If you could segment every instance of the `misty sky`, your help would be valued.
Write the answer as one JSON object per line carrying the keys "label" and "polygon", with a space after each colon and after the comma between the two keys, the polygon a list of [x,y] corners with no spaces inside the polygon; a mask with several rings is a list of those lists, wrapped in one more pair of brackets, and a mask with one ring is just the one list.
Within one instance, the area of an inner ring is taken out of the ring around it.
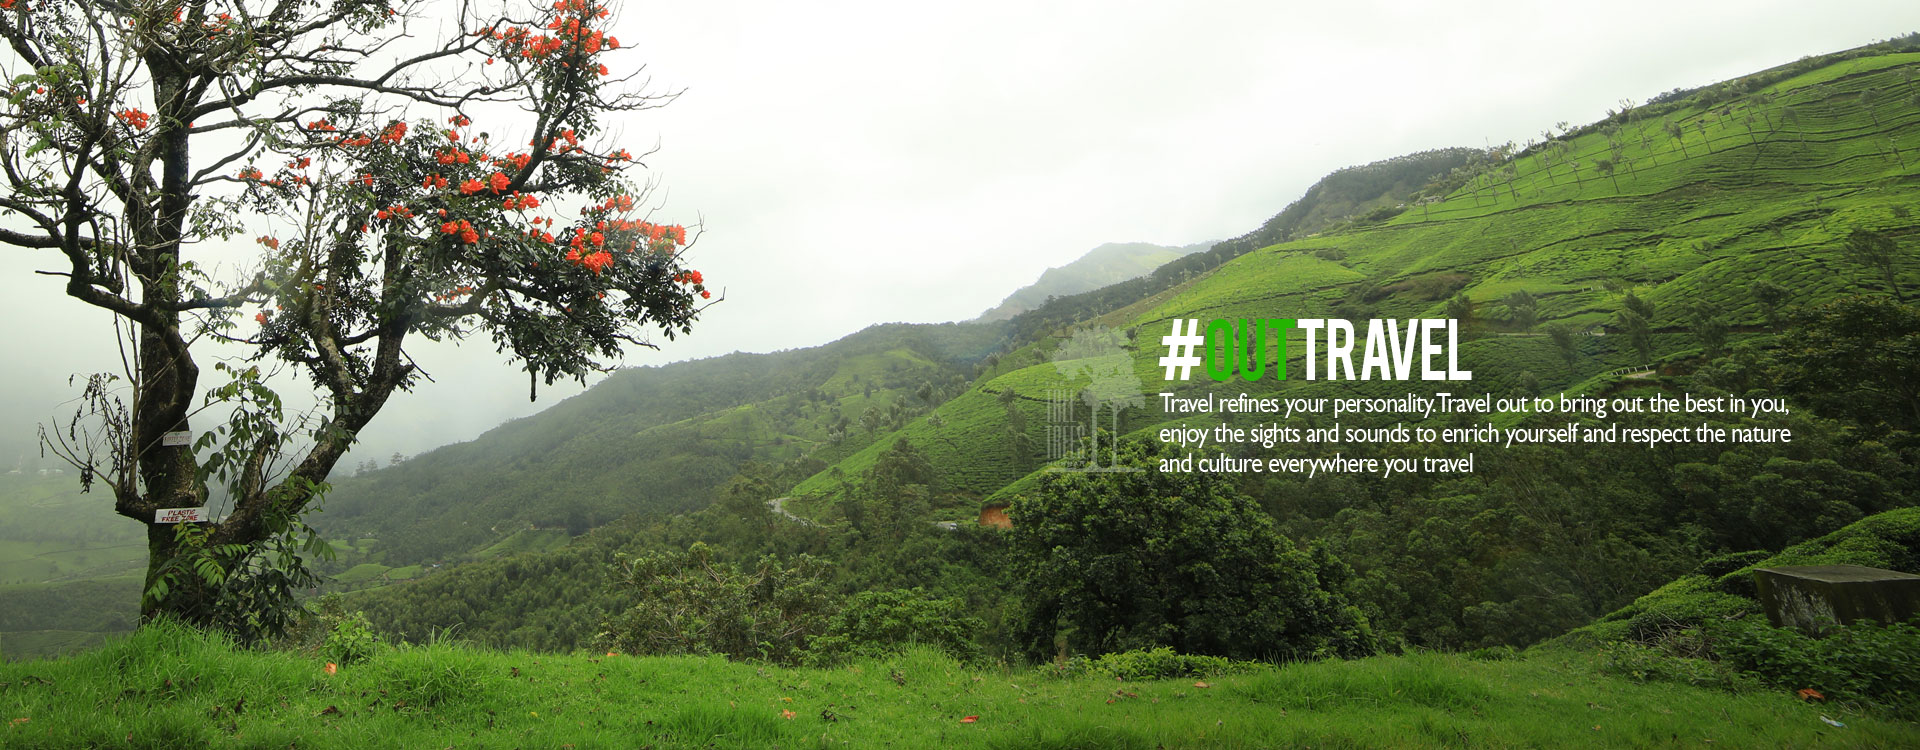
{"label": "misty sky", "polygon": [[[1920,3],[1745,0],[1736,3],[1542,2],[1448,4],[1223,2],[786,2],[711,0],[694,3],[628,5],[615,28],[627,65],[646,64],[655,91],[685,90],[677,102],[622,123],[625,143],[661,149],[646,162],[667,196],[664,219],[706,225],[691,261],[728,300],[708,311],[692,337],[628,355],[628,365],[655,365],[695,357],[818,345],[877,322],[969,319],[1042,273],[1110,240],[1179,244],[1236,236],[1255,228],[1331,170],[1423,149],[1525,140],[1558,121],[1590,123],[1627,96],[1640,102],[1670,88],[1698,85],[1920,29]],[[53,253],[0,249],[0,305],[9,324],[0,334],[0,450],[33,458],[34,425],[71,410],[67,375],[117,367],[107,316],[63,296],[58,279],[30,273],[60,265]],[[579,388],[551,388],[529,405],[526,378],[481,341],[461,351],[419,343],[411,350],[437,381],[394,399],[365,435],[357,457],[417,452],[544,408]]]}

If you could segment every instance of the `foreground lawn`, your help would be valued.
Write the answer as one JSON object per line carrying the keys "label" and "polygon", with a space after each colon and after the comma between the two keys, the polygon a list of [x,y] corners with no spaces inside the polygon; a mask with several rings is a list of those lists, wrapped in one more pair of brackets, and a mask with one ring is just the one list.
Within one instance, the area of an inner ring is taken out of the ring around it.
{"label": "foreground lawn", "polygon": [[[1043,672],[967,666],[926,651],[834,669],[785,669],[711,659],[505,653],[450,646],[390,650],[329,675],[319,658],[281,652],[248,652],[176,627],[159,625],[73,658],[0,665],[0,747],[595,748],[1002,747],[1006,748],[1521,747],[1912,747],[1920,744],[1920,726],[1799,701],[1777,692],[1730,693],[1668,684],[1642,684],[1599,674],[1588,655],[1569,652],[1490,662],[1431,654],[1309,664],[1216,678],[1122,682],[1099,674],[1059,679]],[[1822,713],[1847,725],[1838,729],[1820,720]]]}

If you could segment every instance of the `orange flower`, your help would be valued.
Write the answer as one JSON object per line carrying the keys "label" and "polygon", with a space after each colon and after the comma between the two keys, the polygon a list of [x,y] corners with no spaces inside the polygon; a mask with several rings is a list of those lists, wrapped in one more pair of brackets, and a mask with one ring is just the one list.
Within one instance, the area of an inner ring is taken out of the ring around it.
{"label": "orange flower", "polygon": [[328,675],[337,674],[337,664],[330,662],[325,664],[324,670]]}
{"label": "orange flower", "polygon": [[781,715],[783,719],[792,720],[797,716],[796,712],[789,710],[782,710]]}
{"label": "orange flower", "polygon": [[152,116],[138,109],[127,109],[116,114],[117,118],[130,127],[136,130],[144,130],[149,124]]}
{"label": "orange flower", "polygon": [[976,715],[962,717],[959,722],[969,724],[978,722],[979,717]]}

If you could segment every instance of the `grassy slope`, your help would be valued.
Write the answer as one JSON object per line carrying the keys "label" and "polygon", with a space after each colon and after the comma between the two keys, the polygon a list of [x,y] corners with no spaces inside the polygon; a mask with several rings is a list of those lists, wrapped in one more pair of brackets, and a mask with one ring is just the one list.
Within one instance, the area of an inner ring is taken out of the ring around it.
{"label": "grassy slope", "polygon": [[522,529],[594,526],[635,511],[685,511],[705,506],[712,492],[748,461],[785,462],[809,455],[833,463],[878,436],[855,427],[844,443],[832,444],[828,429],[840,417],[858,424],[866,409],[918,404],[912,392],[922,384],[960,381],[965,364],[989,351],[1000,335],[992,326],[876,326],[824,347],[762,355],[740,355],[620,373],[601,385],[536,416],[506,424],[473,442],[449,446],[363,477],[341,480],[316,523],[329,536],[378,537],[376,549],[342,560],[341,569],[363,562],[402,565],[493,554],[495,546]]}
{"label": "grassy slope", "polygon": [[[1901,53],[1837,62],[1766,87],[1767,105],[1748,98],[1707,108],[1691,104],[1656,119],[1618,121],[1624,164],[1610,180],[1592,165],[1613,155],[1602,128],[1587,128],[1556,158],[1537,150],[1514,159],[1512,181],[1476,181],[1425,209],[1414,207],[1382,223],[1302,238],[1246,254],[1167,294],[1096,321],[1134,335],[1135,370],[1148,400],[1132,412],[1122,431],[1150,431],[1167,419],[1153,395],[1160,391],[1339,396],[1385,395],[1432,388],[1421,383],[1300,381],[1298,336],[1290,350],[1292,381],[1218,385],[1198,373],[1185,382],[1163,380],[1158,342],[1177,318],[1332,317],[1356,282],[1375,282],[1380,296],[1363,308],[1369,317],[1437,317],[1444,314],[1445,295],[1427,294],[1409,281],[1437,274],[1460,275],[1484,331],[1507,328],[1506,294],[1523,289],[1539,297],[1539,320],[1594,330],[1608,322],[1621,303],[1601,282],[1618,279],[1656,307],[1656,355],[1694,346],[1682,310],[1704,304],[1735,326],[1760,324],[1765,314],[1747,289],[1753,280],[1770,279],[1791,289],[1793,304],[1884,287],[1878,276],[1842,257],[1842,238],[1855,227],[1881,230],[1911,245],[1920,223],[1907,208],[1920,200],[1920,108],[1914,108],[1900,69],[1920,65],[1920,53]],[[944,449],[923,420],[901,433],[929,452],[949,488],[1004,499],[1032,482],[1010,468],[1005,410],[988,396],[1013,389],[1034,446],[1045,447],[1048,392],[1086,385],[1061,379],[1046,358],[1053,342],[1043,341],[1005,359],[1032,366],[1002,370],[941,410],[949,425],[965,421],[972,439]],[[1545,336],[1488,336],[1462,345],[1462,365],[1477,372],[1471,391],[1507,391],[1529,370],[1546,389],[1567,388],[1638,360],[1623,335],[1581,337],[1581,360],[1568,367]],[[1899,269],[1903,289],[1920,289],[1920,266],[1908,260]],[[857,475],[873,462],[869,451],[835,466],[844,475]],[[797,488],[805,494],[829,492],[831,484],[817,476]],[[1861,105],[1861,90],[1882,91],[1871,111]],[[1680,142],[1661,131],[1668,119],[1685,130]]]}
{"label": "grassy slope", "polygon": [[[1670,684],[1641,684],[1602,674],[1589,656],[1560,653],[1489,662],[1432,654],[1305,664],[1207,680],[1202,689],[1192,679],[1122,682],[1103,676],[1059,678],[1037,672],[962,665],[935,654],[917,653],[835,669],[784,669],[705,658],[644,658],[490,652],[445,645],[387,651],[328,676],[318,656],[239,650],[172,627],[154,627],[72,659],[0,666],[0,744],[10,748],[136,747],[957,747],[1052,748],[1415,747],[1908,746],[1920,741],[1920,728],[1829,707],[1814,707],[1776,692],[1725,693]],[[1823,712],[1848,726],[1833,729],[1819,719]]]}
{"label": "grassy slope", "polygon": [[110,492],[81,493],[78,477],[70,474],[56,477],[0,476],[0,586],[104,577],[142,570],[148,554],[143,526],[115,513]]}
{"label": "grassy slope", "polygon": [[142,525],[114,513],[110,492],[81,494],[77,476],[0,475],[0,653],[11,659],[63,653],[100,644],[106,633],[129,630],[136,618],[140,576],[148,553]]}

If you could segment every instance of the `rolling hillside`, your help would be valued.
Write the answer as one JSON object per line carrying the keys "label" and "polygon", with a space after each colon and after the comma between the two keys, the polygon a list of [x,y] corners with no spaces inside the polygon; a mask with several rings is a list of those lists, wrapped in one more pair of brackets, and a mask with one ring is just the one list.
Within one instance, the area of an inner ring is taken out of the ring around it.
{"label": "rolling hillside", "polygon": [[345,562],[395,566],[478,557],[526,529],[563,529],[574,535],[628,514],[680,512],[705,506],[714,490],[748,462],[832,461],[869,443],[880,428],[899,422],[939,394],[960,388],[971,365],[999,346],[1001,333],[994,325],[879,325],[823,347],[766,354],[739,354],[666,366],[620,371],[603,383],[536,416],[508,423],[471,442],[444,447],[370,474],[338,482],[316,524],[331,538],[365,540],[365,554],[346,554]]}
{"label": "rolling hillside", "polygon": [[[1176,319],[1260,317],[1446,317],[1447,302],[1458,293],[1471,300],[1473,325],[1482,334],[1462,347],[1462,367],[1476,372],[1473,388],[1503,393],[1527,378],[1552,391],[1643,361],[1614,321],[1626,292],[1653,304],[1654,358],[1694,348],[1693,312],[1711,313],[1738,334],[1767,324],[1767,308],[1749,286],[1765,279],[1788,289],[1788,305],[1808,304],[1850,293],[1889,291],[1883,274],[1846,258],[1848,233],[1863,228],[1911,245],[1920,227],[1911,210],[1920,197],[1920,108],[1908,76],[1920,54],[1880,48],[1813,58],[1630,110],[1498,158],[1498,152],[1446,175],[1457,186],[1443,197],[1386,206],[1307,236],[1266,228],[1252,236],[1293,237],[1237,256],[1162,293],[1107,306],[1082,322],[1121,330],[1133,341],[1134,373],[1149,392],[1199,393],[1216,385],[1198,374],[1185,383],[1164,381],[1158,342]],[[934,412],[945,428],[917,419],[899,433],[932,456],[945,488],[1004,499],[1022,476],[1044,463],[1048,394],[1086,385],[1062,379],[1049,359],[1066,325],[1004,357],[998,368]],[[1253,393],[1364,395],[1430,388],[1419,383],[1267,381],[1238,386]],[[1122,432],[1147,433],[1165,420],[1155,399],[1123,415]],[[1522,290],[1537,300],[1537,324],[1523,330],[1504,300]],[[1565,362],[1544,330],[1557,323],[1578,331],[1576,361]],[[1908,250],[1893,270],[1901,289],[1920,289],[1920,268]],[[871,464],[871,450],[855,454],[836,467],[843,476]],[[825,471],[796,488],[805,495],[829,492]],[[1017,452],[1008,426],[1024,422],[1023,452]]]}

